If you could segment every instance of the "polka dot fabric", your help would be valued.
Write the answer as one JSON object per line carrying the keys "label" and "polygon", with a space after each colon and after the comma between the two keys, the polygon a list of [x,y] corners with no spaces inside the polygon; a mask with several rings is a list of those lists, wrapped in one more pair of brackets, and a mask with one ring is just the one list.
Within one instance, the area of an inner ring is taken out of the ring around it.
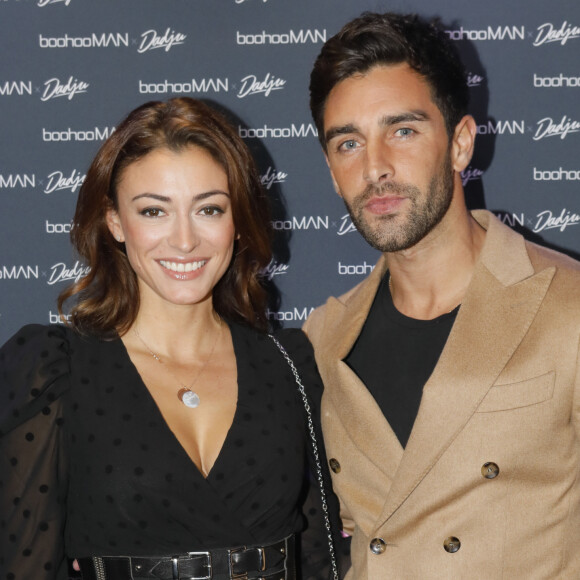
{"label": "polka dot fabric", "polygon": [[[67,579],[67,558],[97,555],[144,555],[167,554],[272,541],[301,530],[303,522],[299,507],[303,489],[307,439],[304,412],[291,371],[270,338],[238,325],[230,325],[238,367],[238,402],[234,420],[219,456],[207,478],[203,477],[167,426],[120,340],[104,341],[83,337],[63,327],[26,326],[0,350],[0,580]],[[306,337],[298,330],[281,331],[279,337],[301,371],[316,379],[311,349]],[[305,381],[315,401],[321,396],[318,381]]]}

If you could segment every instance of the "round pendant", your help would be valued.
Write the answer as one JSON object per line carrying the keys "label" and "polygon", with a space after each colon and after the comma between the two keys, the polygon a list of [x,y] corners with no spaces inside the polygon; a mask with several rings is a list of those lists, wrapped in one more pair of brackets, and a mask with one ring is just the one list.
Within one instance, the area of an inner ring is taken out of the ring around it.
{"label": "round pendant", "polygon": [[200,403],[200,399],[198,395],[194,392],[189,389],[183,388],[178,393],[178,397],[182,403],[186,406],[190,408],[194,408],[198,407]]}

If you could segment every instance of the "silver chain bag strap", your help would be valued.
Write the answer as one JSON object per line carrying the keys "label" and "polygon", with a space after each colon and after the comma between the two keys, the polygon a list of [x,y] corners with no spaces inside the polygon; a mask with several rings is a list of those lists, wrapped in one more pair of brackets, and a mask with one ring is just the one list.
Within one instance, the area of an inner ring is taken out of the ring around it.
{"label": "silver chain bag strap", "polygon": [[325,527],[327,535],[328,547],[331,563],[333,580],[339,580],[338,568],[332,535],[332,531],[323,478],[317,440],[313,422],[311,408],[307,398],[305,389],[303,385],[299,374],[292,360],[283,346],[273,335],[268,335],[276,345],[287,362],[294,376],[307,416],[308,429],[315,463],[316,475],[319,487],[324,518]]}

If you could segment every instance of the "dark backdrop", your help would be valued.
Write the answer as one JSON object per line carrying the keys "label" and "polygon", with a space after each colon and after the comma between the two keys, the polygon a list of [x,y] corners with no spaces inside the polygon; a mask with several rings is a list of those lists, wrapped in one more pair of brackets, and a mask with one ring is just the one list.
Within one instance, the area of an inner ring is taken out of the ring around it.
{"label": "dark backdrop", "polygon": [[479,127],[475,157],[464,176],[469,205],[488,208],[534,240],[576,256],[580,249],[580,3],[576,0],[493,0],[467,2],[463,0],[0,0],[0,344],[26,322],[57,322],[56,295],[73,279],[86,271],[73,255],[67,238],[76,197],[89,162],[104,139],[129,110],[146,101],[184,94],[213,101],[231,112],[235,125],[256,155],[264,181],[274,201],[277,259],[271,266],[272,281],[280,292],[281,303],[270,311],[270,317],[288,326],[299,326],[313,307],[353,286],[369,273],[378,255],[354,232],[341,201],[334,193],[309,113],[307,91],[310,68],[324,41],[362,10],[401,10],[441,17],[452,39],[458,43],[471,77],[472,109]]}

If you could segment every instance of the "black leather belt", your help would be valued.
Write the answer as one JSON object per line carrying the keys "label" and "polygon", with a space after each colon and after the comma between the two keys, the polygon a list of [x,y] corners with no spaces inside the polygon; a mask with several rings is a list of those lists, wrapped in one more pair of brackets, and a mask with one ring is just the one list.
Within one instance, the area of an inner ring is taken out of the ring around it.
{"label": "black leather belt", "polygon": [[257,546],[217,549],[198,552],[188,552],[180,555],[151,557],[114,556],[78,558],[83,580],[245,580],[253,579],[276,580],[294,580],[296,575],[295,566],[295,548],[294,535],[276,542],[262,546]]}

